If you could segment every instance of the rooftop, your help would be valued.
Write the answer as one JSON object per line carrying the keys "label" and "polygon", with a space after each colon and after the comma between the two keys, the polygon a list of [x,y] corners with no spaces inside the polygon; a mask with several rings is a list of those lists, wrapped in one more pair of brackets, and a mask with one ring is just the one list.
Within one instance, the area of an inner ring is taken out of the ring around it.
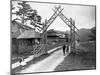
{"label": "rooftop", "polygon": [[41,38],[40,33],[37,32],[33,30],[27,30],[25,31],[20,35],[16,38],[18,39],[27,38]]}

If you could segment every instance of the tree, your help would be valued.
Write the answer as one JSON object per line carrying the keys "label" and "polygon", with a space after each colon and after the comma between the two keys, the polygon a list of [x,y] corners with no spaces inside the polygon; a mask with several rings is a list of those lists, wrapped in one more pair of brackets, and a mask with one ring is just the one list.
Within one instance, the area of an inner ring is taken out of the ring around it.
{"label": "tree", "polygon": [[91,32],[92,33],[88,35],[90,36],[88,36],[90,41],[96,41],[96,27],[94,27],[90,30]]}
{"label": "tree", "polygon": [[20,16],[23,24],[24,24],[25,18],[26,15],[27,17],[27,13],[31,11],[33,11],[29,4],[28,5],[26,1],[22,1],[22,3],[18,3],[19,6],[16,6],[20,9],[17,11],[16,10],[16,15]]}
{"label": "tree", "polygon": [[32,10],[34,11],[30,11],[32,12],[28,14],[27,19],[32,21],[31,22],[30,24],[35,27],[36,30],[36,27],[39,31],[43,30],[43,25],[45,24],[41,23],[41,19],[42,19],[40,15],[38,15],[37,10]]}
{"label": "tree", "polygon": [[11,10],[14,10],[15,8],[11,3]]}
{"label": "tree", "polygon": [[[21,18],[21,22],[24,26],[24,22],[28,22],[26,21],[30,20],[30,23],[33,27],[34,25],[35,30],[37,28],[39,31],[43,29],[43,25],[45,24],[41,23],[41,19],[42,19],[40,15],[39,16],[37,10],[34,9],[34,11],[26,1],[23,1],[19,3],[18,4],[17,8],[20,9],[13,14],[15,14]],[[14,20],[20,20],[18,18]]]}

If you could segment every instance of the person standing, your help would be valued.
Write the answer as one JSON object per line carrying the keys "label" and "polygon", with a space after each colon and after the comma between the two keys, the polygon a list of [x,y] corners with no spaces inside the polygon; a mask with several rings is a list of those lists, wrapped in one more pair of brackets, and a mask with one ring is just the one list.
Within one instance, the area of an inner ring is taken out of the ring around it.
{"label": "person standing", "polygon": [[66,52],[69,52],[69,45],[67,45],[66,50]]}
{"label": "person standing", "polygon": [[66,47],[67,46],[63,45],[63,54],[65,57],[65,51]]}

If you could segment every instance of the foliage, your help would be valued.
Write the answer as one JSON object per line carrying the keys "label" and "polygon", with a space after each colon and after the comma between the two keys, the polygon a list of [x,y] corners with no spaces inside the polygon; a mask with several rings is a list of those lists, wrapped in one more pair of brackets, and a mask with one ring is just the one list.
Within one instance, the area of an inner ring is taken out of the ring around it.
{"label": "foliage", "polygon": [[19,11],[16,11],[16,15],[22,16],[20,15],[24,14],[27,14],[27,12],[32,11],[32,10],[29,4],[25,4],[27,3],[24,1],[22,3],[18,3],[19,7],[18,5]]}
{"label": "foliage", "polygon": [[15,8],[11,3],[11,9],[14,10]]}
{"label": "foliage", "polygon": [[[18,7],[18,11],[15,12],[16,16],[19,16],[21,18],[21,23],[24,24],[24,22],[28,22],[26,21],[30,20],[30,24],[36,29],[37,27],[38,30],[42,30],[43,24],[41,23],[41,19],[42,19],[40,15],[39,16],[37,10],[34,9],[34,11],[31,7],[30,4],[29,4],[25,1],[21,1],[23,2],[16,3],[18,4],[17,9]],[[14,8],[12,4],[12,6],[12,11]],[[15,20],[20,20],[20,19],[16,18]]]}
{"label": "foliage", "polygon": [[90,41],[96,41],[96,27],[93,27],[91,30],[91,34],[88,36]]}
{"label": "foliage", "polygon": [[31,25],[35,27],[36,29],[36,26],[38,30],[43,28],[40,26],[43,26],[42,22],[41,24],[41,19],[42,19],[40,15],[38,15],[37,10],[33,10],[32,12],[27,15],[27,19],[31,20]]}

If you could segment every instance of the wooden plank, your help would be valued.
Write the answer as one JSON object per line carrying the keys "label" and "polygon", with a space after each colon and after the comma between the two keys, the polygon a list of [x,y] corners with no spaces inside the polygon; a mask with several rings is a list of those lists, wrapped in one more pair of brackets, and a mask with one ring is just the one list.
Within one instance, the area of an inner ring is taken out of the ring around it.
{"label": "wooden plank", "polygon": [[[70,20],[65,16],[64,15],[62,12],[59,14],[60,17],[61,15],[66,22],[70,22]],[[77,27],[73,25],[78,31],[80,30],[77,28]],[[54,9],[53,8],[54,13],[57,9],[57,6],[54,11]],[[58,9],[58,11],[59,11],[59,10]]]}
{"label": "wooden plank", "polygon": [[50,19],[47,21],[46,26],[46,27],[43,32],[45,32],[45,30],[47,30],[49,26],[53,23],[57,16],[61,13],[63,9],[60,9],[58,13],[58,10],[55,11],[54,15],[52,15]]}
{"label": "wooden plank", "polygon": [[[67,23],[70,23],[70,20],[65,17],[62,12],[59,14],[59,16],[66,24],[67,25],[70,27],[70,24]],[[75,26],[72,24],[78,31],[80,30]],[[80,37],[77,33],[76,31],[75,34],[79,37]],[[54,12],[58,9],[55,8],[55,10],[53,10]],[[72,19],[71,17],[70,19]]]}

